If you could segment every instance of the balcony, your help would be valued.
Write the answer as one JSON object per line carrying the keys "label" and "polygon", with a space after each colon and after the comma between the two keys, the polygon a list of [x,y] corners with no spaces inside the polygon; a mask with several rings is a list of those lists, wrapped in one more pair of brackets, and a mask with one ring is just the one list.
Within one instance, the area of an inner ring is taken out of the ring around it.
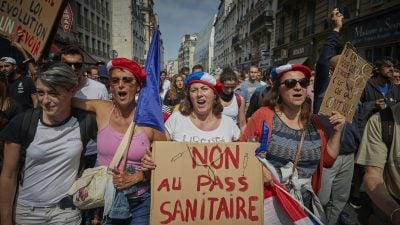
{"label": "balcony", "polygon": [[293,31],[290,35],[290,41],[295,41],[299,40],[299,32],[297,31]]}
{"label": "balcony", "polygon": [[315,25],[313,24],[309,26],[307,26],[304,30],[304,36],[306,36],[314,34],[315,30]]}
{"label": "balcony", "polygon": [[253,33],[259,29],[266,25],[272,25],[273,23],[273,13],[271,10],[267,10],[250,23],[250,33]]}

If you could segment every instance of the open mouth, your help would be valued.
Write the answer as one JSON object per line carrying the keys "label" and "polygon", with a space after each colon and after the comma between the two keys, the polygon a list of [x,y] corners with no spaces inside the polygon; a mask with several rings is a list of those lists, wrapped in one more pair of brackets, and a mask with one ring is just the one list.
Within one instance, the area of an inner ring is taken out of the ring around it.
{"label": "open mouth", "polygon": [[201,106],[205,104],[207,102],[204,100],[200,99],[196,101],[197,104]]}
{"label": "open mouth", "polygon": [[302,94],[293,94],[293,97],[298,98],[302,97]]}
{"label": "open mouth", "polygon": [[123,97],[127,96],[127,92],[123,91],[119,91],[118,94],[119,97]]}

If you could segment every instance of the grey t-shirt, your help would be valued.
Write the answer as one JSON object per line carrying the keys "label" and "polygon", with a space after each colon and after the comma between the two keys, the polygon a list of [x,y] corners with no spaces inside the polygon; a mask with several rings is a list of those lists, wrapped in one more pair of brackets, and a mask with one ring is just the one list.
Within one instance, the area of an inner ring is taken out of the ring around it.
{"label": "grey t-shirt", "polygon": [[81,154],[83,148],[80,133],[79,122],[75,117],[71,117],[68,122],[62,125],[53,127],[45,125],[39,120],[36,133],[34,139],[26,150],[26,159],[24,169],[24,178],[22,186],[19,187],[18,204],[29,206],[33,206],[42,207],[54,205],[67,195],[68,190],[76,179],[79,167]]}
{"label": "grey t-shirt", "polygon": [[260,82],[256,81],[253,83],[248,80],[246,80],[241,84],[240,89],[244,90],[246,92],[245,96],[242,96],[245,98],[245,102],[249,102],[252,95],[258,87],[262,86],[262,84]]}

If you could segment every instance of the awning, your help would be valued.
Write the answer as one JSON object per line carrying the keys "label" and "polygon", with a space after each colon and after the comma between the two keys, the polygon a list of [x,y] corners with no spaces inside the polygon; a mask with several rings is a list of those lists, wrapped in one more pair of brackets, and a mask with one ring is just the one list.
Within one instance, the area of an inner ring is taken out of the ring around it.
{"label": "awning", "polygon": [[303,58],[298,58],[289,60],[287,63],[288,64],[304,64],[304,62],[309,58],[307,57],[301,57]]}

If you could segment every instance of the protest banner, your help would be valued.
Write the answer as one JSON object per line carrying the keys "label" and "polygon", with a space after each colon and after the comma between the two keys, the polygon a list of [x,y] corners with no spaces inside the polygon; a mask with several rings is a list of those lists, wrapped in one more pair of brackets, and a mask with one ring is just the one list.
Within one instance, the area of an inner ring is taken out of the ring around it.
{"label": "protest banner", "polygon": [[2,0],[0,3],[0,35],[7,39],[11,34],[22,33],[21,42],[22,46],[27,53],[28,53],[37,61],[42,56],[44,49],[48,47],[47,42],[54,35],[57,30],[57,26],[67,2],[66,0]]}
{"label": "protest banner", "polygon": [[153,155],[157,168],[152,172],[151,189],[151,211],[150,224],[187,225],[207,224],[230,225],[263,225],[263,183],[261,165],[255,155],[255,149],[260,145],[256,143],[243,143],[239,142],[227,143],[205,143],[171,142],[154,142],[153,147]]}
{"label": "protest banner", "polygon": [[358,103],[366,84],[372,73],[373,66],[356,53],[355,48],[349,43],[346,44],[341,54],[332,76],[331,75],[330,81],[319,112],[320,114],[330,116],[333,110],[338,111],[346,117],[346,122],[351,123]]}

